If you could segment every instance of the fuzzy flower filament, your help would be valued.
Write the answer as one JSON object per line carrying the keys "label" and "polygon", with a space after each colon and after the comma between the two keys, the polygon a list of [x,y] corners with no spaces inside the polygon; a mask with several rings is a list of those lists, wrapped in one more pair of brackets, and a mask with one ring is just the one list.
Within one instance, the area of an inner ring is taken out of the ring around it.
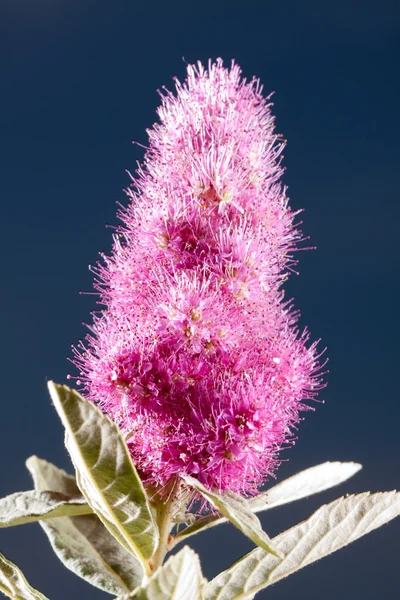
{"label": "fuzzy flower filament", "polygon": [[293,253],[301,239],[281,181],[282,169],[280,162],[284,143],[275,131],[268,98],[264,99],[258,80],[244,81],[236,63],[227,70],[219,59],[205,70],[201,64],[189,66],[185,83],[176,82],[176,94],[163,90],[158,122],[149,131],[149,148],[128,193],[132,202],[120,212],[123,224],[114,240],[113,252],[95,268],[103,311],[95,317],[85,344],[75,350],[75,360],[86,395],[112,417],[128,436],[129,450],[146,483],[162,487],[186,473],[199,479],[204,485],[243,494],[252,493],[278,467],[278,451],[292,441],[300,410],[306,409],[322,385],[316,343],[308,344],[308,332],[299,333],[296,324],[299,316],[283,298],[282,285],[295,264]]}

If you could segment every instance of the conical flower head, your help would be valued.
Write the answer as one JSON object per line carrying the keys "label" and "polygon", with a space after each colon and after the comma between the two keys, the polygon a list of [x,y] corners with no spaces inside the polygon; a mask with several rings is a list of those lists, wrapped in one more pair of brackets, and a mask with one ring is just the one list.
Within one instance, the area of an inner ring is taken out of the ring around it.
{"label": "conical flower head", "polygon": [[282,284],[295,263],[292,255],[302,235],[294,224],[296,213],[291,212],[281,181],[280,157],[284,143],[275,132],[269,99],[264,99],[258,80],[243,81],[239,67],[233,63],[229,70],[219,60],[204,69],[202,65],[189,66],[185,83],[176,82],[176,93],[163,92],[158,121],[148,133],[150,146],[128,193],[132,202],[120,214],[123,224],[114,240],[113,252],[97,268],[97,288],[106,307],[95,319],[86,345],[76,351],[76,360],[88,397],[99,404],[126,432],[132,456],[147,483],[161,487],[185,473],[197,477],[205,486],[251,494],[278,465],[278,451],[293,440],[292,431],[307,400],[313,399],[321,385],[315,344],[308,345],[308,332],[299,335],[296,325],[298,315],[283,299]]}

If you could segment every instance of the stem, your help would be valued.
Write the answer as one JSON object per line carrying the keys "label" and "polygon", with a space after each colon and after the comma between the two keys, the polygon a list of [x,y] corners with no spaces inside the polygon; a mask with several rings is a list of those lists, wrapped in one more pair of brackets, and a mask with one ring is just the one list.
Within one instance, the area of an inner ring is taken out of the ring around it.
{"label": "stem", "polygon": [[169,550],[168,545],[170,533],[173,525],[172,520],[173,509],[175,501],[175,493],[172,492],[169,499],[164,504],[161,500],[156,508],[157,512],[157,522],[159,530],[159,543],[155,553],[151,559],[150,565],[153,572],[157,570],[162,564],[166,554]]}

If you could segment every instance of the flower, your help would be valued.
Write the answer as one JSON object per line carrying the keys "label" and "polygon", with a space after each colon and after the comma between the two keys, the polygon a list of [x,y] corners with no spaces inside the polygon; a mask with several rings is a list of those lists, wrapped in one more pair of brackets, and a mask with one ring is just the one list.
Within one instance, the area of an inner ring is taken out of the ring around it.
{"label": "flower", "polygon": [[161,487],[185,473],[198,478],[205,486],[244,494],[252,493],[279,465],[278,451],[292,442],[300,410],[306,410],[322,385],[316,343],[309,344],[307,331],[299,334],[297,326],[298,314],[283,298],[282,285],[296,262],[292,256],[302,238],[282,184],[281,154],[285,143],[275,132],[270,100],[263,98],[259,80],[244,81],[237,64],[227,70],[220,59],[206,68],[188,65],[186,82],[176,81],[176,95],[164,90],[158,114],[160,121],[149,130],[149,148],[128,192],[131,203],[119,212],[123,223],[115,236],[112,254],[96,266],[96,287],[106,308],[95,318],[86,342],[75,349],[75,360],[87,397],[97,403],[125,431],[132,456],[146,483]]}

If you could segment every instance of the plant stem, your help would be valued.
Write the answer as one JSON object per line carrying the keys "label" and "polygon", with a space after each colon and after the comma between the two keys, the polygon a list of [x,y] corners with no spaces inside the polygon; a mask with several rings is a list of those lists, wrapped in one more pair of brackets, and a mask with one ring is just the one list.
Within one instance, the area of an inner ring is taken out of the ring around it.
{"label": "plant stem", "polygon": [[165,503],[161,501],[158,504],[156,508],[157,512],[157,522],[159,530],[159,543],[156,551],[150,561],[151,569],[154,571],[161,566],[168,550],[168,546],[169,538],[172,527],[172,523],[173,509],[176,498],[175,497],[175,493],[172,492],[169,499]]}

